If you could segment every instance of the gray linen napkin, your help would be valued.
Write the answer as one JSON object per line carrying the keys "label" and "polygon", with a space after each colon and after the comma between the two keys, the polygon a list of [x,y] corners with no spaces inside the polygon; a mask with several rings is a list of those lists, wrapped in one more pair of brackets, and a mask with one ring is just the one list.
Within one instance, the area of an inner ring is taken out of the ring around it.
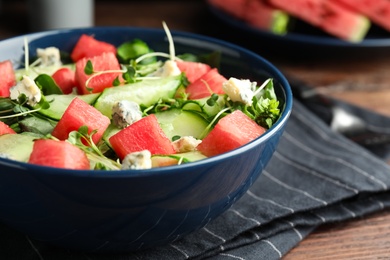
{"label": "gray linen napkin", "polygon": [[[317,227],[325,223],[347,220],[382,210],[390,206],[390,168],[383,159],[342,135],[331,130],[327,124],[303,105],[299,100],[295,100],[292,114],[276,152],[269,164],[247,193],[228,210],[217,219],[207,224],[204,228],[168,245],[139,252],[116,255],[103,255],[75,252],[64,249],[54,248],[29,238],[5,226],[0,226],[0,259],[82,259],[112,260],[131,259],[170,259],[242,259],[280,259]],[[386,122],[390,127],[390,119],[367,111],[363,110],[358,113],[369,112],[369,122]]]}

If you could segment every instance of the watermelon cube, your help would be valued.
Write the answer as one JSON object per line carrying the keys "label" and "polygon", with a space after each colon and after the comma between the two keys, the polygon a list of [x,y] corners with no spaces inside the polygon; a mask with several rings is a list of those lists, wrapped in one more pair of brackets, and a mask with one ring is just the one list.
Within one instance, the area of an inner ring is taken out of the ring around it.
{"label": "watermelon cube", "polygon": [[[112,87],[114,81],[117,77],[121,77],[122,72],[120,72],[121,68],[119,62],[116,57],[113,53],[108,52],[91,58],[84,58],[76,62],[76,66],[75,77],[77,82],[78,92],[81,94],[98,93],[102,92],[105,88]],[[86,65],[88,61],[91,61],[93,68],[94,72],[115,71],[113,72],[104,73],[97,75],[87,75],[84,71]],[[94,77],[89,81],[88,86],[86,85],[87,81],[90,77]]]}
{"label": "watermelon cube", "polygon": [[68,94],[72,93],[73,89],[77,84],[75,78],[75,72],[69,68],[65,67],[59,69],[52,74],[52,77],[56,83],[60,88],[64,94]]}
{"label": "watermelon cube", "polygon": [[10,92],[9,90],[12,86],[16,85],[16,81],[15,72],[13,68],[13,66],[10,60],[7,60],[0,62],[0,97],[8,97],[10,96]]}
{"label": "watermelon cube", "polygon": [[53,130],[51,134],[55,137],[61,140],[66,140],[68,137],[70,132],[74,131],[78,131],[81,126],[87,126],[89,133],[96,130],[98,131],[92,136],[92,139],[95,144],[99,142],[104,132],[110,124],[110,119],[102,114],[101,112],[81,99],[76,96],[71,102],[67,108],[59,121]]}
{"label": "watermelon cube", "polygon": [[16,134],[16,132],[10,127],[5,123],[1,121],[0,122],[0,136],[6,134]]}
{"label": "watermelon cube", "polygon": [[355,11],[367,16],[372,22],[386,30],[390,31],[390,1],[386,0],[332,0],[330,1],[344,5],[349,8]]}
{"label": "watermelon cube", "polygon": [[157,118],[153,113],[139,120],[110,137],[109,141],[113,149],[121,160],[128,154],[134,152],[138,152],[144,150],[149,150],[152,155],[158,154],[159,155],[163,155],[174,154],[175,150],[169,138],[165,134],[159,124]]}
{"label": "watermelon cube", "polygon": [[71,59],[75,62],[83,58],[90,58],[96,56],[98,56],[106,52],[112,53],[116,56],[116,47],[113,45],[109,43],[102,41],[97,40],[93,37],[85,34],[82,34],[76,44],[71,53]]}
{"label": "watermelon cube", "polygon": [[268,4],[265,0],[248,0],[246,4],[246,11],[243,20],[253,27],[263,30],[267,30],[276,34],[283,34],[287,32],[289,21],[289,15],[285,12]]}
{"label": "watermelon cube", "polygon": [[212,95],[213,93],[218,94],[225,94],[222,87],[223,83],[228,80],[224,76],[220,74],[216,68],[213,68],[193,82],[186,87],[186,92],[189,96],[189,99],[198,99],[208,97]]}
{"label": "watermelon cube", "polygon": [[176,63],[181,72],[185,73],[186,76],[189,82],[191,83],[195,81],[210,70],[211,70],[211,67],[207,64],[199,62],[185,61],[176,61]]}
{"label": "watermelon cube", "polygon": [[72,169],[89,170],[90,168],[90,164],[88,159],[85,153],[80,149],[74,145],[66,141],[59,141],[51,139],[39,139],[34,142],[33,149],[30,155],[28,162],[34,164],[52,167]]}
{"label": "watermelon cube", "polygon": [[289,0],[267,0],[270,4],[285,11],[291,15],[296,17],[312,25],[317,27],[327,33],[346,41],[357,42],[361,41],[367,33],[370,27],[370,22],[367,17],[333,1],[329,0],[297,0],[293,2]]}
{"label": "watermelon cube", "polygon": [[227,115],[219,120],[215,126],[196,148],[203,154],[209,157],[221,154],[237,148],[255,139],[264,133],[266,129],[260,126],[254,121],[246,115],[240,110],[237,110],[232,113]]}
{"label": "watermelon cube", "polygon": [[278,34],[284,34],[287,30],[289,19],[289,15],[285,12],[279,9],[272,6],[265,0],[208,0],[209,4],[229,14],[238,19],[243,21],[256,28],[269,31]]}

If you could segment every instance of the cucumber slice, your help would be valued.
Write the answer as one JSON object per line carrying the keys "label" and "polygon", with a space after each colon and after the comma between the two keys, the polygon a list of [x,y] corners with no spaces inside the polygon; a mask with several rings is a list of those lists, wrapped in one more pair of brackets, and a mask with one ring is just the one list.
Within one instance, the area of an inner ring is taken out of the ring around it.
{"label": "cucumber slice", "polygon": [[107,128],[103,134],[102,139],[107,145],[108,147],[112,148],[112,147],[109,141],[109,138],[120,131],[121,129],[114,125],[115,124],[110,124]]}
{"label": "cucumber slice", "polygon": [[28,161],[33,148],[34,141],[37,137],[36,135],[24,134],[5,134],[0,136],[0,154],[5,157],[11,159],[24,162]]}
{"label": "cucumber slice", "polygon": [[54,128],[56,123],[55,121],[51,121],[37,117],[33,116],[34,117],[27,117],[19,121],[19,125],[22,131],[25,132],[30,132],[39,134],[43,135],[50,134]]}
{"label": "cucumber slice", "polygon": [[205,132],[209,123],[208,121],[201,116],[195,112],[189,111],[185,111],[178,109],[172,109],[166,111],[160,112],[155,114],[160,125],[162,129],[169,139],[175,136],[192,136],[195,138],[199,139],[206,134]]}
{"label": "cucumber slice", "polygon": [[79,95],[73,94],[59,95],[55,94],[46,96],[46,100],[50,103],[50,107],[47,109],[42,109],[37,112],[45,116],[58,121],[62,116],[65,111],[71,102],[76,96],[83,100],[87,103],[91,105],[94,104],[94,103],[100,94],[98,93],[93,93],[95,94]]}
{"label": "cucumber slice", "polygon": [[173,98],[177,90],[181,84],[181,75],[178,76],[156,79],[145,80],[138,82],[122,86],[114,87],[105,89],[97,100],[95,106],[98,110],[111,119],[112,109],[113,105],[118,101],[127,100],[135,102],[139,104],[139,105],[150,106],[156,103],[161,99],[169,99]]}
{"label": "cucumber slice", "polygon": [[151,161],[152,159],[152,167],[160,167],[174,165],[193,162],[204,159],[208,158],[207,157],[198,151],[190,151],[192,152],[181,153],[170,155],[158,155],[152,156]]}
{"label": "cucumber slice", "polygon": [[29,67],[28,71],[24,68],[19,69],[15,70],[15,76],[17,80],[21,79],[23,75],[26,75],[33,79],[35,79],[38,75],[43,74],[51,75],[59,69],[65,67],[67,67],[73,70],[75,70],[75,65],[73,64],[67,64],[65,65],[59,66],[55,66],[35,67]]}
{"label": "cucumber slice", "polygon": [[184,104],[182,108],[183,110],[194,111],[202,112],[206,114],[206,117],[212,117],[214,116],[220,111],[224,108],[225,103],[223,95],[220,95],[217,100],[213,106],[209,106],[206,101],[210,98],[209,97],[200,99],[190,100]]}

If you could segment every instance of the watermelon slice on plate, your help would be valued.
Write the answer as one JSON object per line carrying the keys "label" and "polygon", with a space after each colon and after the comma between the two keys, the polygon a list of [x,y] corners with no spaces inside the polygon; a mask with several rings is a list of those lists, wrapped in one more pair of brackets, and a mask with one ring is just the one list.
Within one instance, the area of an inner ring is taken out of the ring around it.
{"label": "watermelon slice on plate", "polygon": [[267,0],[270,4],[312,25],[317,27],[330,34],[343,40],[354,42],[360,42],[366,35],[371,25],[370,21],[367,17],[333,1],[325,0],[298,0],[294,1],[286,0]]}
{"label": "watermelon slice on plate", "polygon": [[276,34],[282,34],[286,33],[288,27],[289,21],[289,15],[285,12],[268,4],[266,0],[208,0],[209,4],[239,19],[256,28],[275,33]]}
{"label": "watermelon slice on plate", "polygon": [[338,3],[347,7],[355,11],[367,16],[372,22],[386,30],[390,31],[390,1],[386,0],[330,0],[333,2]]}

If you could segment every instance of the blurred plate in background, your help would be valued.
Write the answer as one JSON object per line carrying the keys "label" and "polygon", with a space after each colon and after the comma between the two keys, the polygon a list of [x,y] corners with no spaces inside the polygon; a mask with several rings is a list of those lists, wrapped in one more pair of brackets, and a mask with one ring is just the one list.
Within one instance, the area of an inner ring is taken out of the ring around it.
{"label": "blurred plate in background", "polygon": [[234,42],[261,53],[263,55],[267,56],[270,52],[274,55],[282,55],[292,57],[308,57],[323,58],[346,57],[357,58],[388,55],[390,56],[390,33],[374,25],[372,25],[365,39],[358,43],[353,43],[341,40],[331,36],[297,19],[294,22],[294,28],[284,35],[279,35],[253,27],[231,15],[209,4],[209,9],[212,15],[220,23],[219,28],[228,27],[221,31],[219,37]]}

